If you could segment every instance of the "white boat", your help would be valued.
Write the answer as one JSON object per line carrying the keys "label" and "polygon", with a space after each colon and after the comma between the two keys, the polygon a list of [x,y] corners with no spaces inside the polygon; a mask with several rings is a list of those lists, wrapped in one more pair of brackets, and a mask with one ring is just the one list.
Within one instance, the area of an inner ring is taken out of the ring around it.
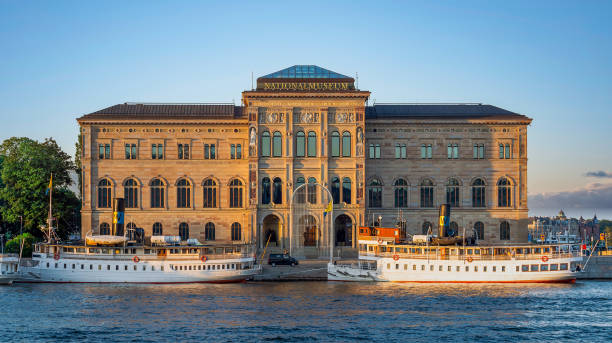
{"label": "white boat", "polygon": [[12,284],[16,280],[17,280],[19,275],[18,272],[19,258],[17,254],[0,254],[0,285],[8,285]]}
{"label": "white boat", "polygon": [[350,264],[328,263],[328,281],[366,281],[397,282],[448,283],[568,283],[575,282],[583,258],[577,245],[566,244],[548,245],[475,245],[471,246],[455,245],[440,245],[416,244],[402,239],[401,230],[393,228],[374,228],[362,227],[359,231],[359,258],[357,263]]}
{"label": "white boat", "polygon": [[142,246],[96,246],[65,244],[40,243],[35,245],[31,261],[21,266],[22,282],[55,282],[112,283],[210,283],[243,282],[261,271],[261,266],[255,264],[254,249],[249,245],[196,246],[192,245]]}

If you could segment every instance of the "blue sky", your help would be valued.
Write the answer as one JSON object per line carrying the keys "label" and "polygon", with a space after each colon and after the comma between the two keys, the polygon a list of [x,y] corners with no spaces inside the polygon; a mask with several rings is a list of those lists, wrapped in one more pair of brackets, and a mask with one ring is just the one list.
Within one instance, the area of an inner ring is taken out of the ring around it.
{"label": "blue sky", "polygon": [[[382,1],[264,2],[52,1],[0,1],[0,117],[0,139],[18,135],[39,139],[52,136],[71,154],[77,132],[76,117],[117,103],[128,101],[167,102],[240,102],[240,92],[251,85],[251,71],[256,77],[296,64],[315,64],[349,76],[359,72],[359,87],[371,91],[376,102],[479,102],[491,104],[530,116],[535,120],[529,130],[529,194],[604,189],[604,200],[612,202],[612,157],[610,147],[612,91],[612,1],[571,2],[555,1],[426,1],[386,2]],[[603,171],[590,176],[585,173]]]}

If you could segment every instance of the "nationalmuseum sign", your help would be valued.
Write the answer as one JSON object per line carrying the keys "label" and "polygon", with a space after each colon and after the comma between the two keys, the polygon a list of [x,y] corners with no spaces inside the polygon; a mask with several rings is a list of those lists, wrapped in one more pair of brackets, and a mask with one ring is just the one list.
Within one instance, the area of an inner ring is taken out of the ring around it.
{"label": "nationalmuseum sign", "polygon": [[315,82],[258,82],[258,90],[273,90],[306,91],[337,91],[354,90],[353,82],[325,82],[317,81]]}

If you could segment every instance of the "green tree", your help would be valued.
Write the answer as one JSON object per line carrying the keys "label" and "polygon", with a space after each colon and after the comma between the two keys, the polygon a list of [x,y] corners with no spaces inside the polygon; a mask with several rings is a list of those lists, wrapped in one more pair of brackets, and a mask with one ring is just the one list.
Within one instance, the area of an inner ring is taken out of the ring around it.
{"label": "green tree", "polygon": [[2,180],[0,191],[0,212],[5,223],[12,223],[14,233],[15,226],[19,227],[19,216],[23,216],[24,230],[38,237],[43,236],[39,228],[46,223],[48,212],[48,197],[46,193],[51,173],[53,173],[53,215],[57,220],[55,224],[59,237],[66,237],[68,233],[78,228],[78,220],[80,208],[80,202],[74,193],[67,188],[71,183],[70,172],[75,170],[75,166],[69,155],[62,151],[55,141],[51,138],[46,139],[43,143],[24,137],[14,137],[4,141],[0,147],[0,153],[3,157],[0,179]]}
{"label": "green tree", "polygon": [[36,239],[32,234],[28,233],[24,233],[17,236],[7,242],[5,246],[5,251],[8,253],[19,253],[21,246],[21,241],[24,240],[23,250],[22,255],[24,257],[31,257],[32,253],[32,246]]}

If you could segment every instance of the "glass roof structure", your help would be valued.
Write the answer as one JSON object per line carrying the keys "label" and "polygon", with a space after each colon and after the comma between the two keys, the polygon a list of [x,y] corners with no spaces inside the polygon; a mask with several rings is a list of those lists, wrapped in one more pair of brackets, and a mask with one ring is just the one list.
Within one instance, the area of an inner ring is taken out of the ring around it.
{"label": "glass roof structure", "polygon": [[279,78],[304,79],[314,78],[319,79],[352,79],[352,78],[320,67],[315,65],[296,65],[261,77],[265,79]]}

